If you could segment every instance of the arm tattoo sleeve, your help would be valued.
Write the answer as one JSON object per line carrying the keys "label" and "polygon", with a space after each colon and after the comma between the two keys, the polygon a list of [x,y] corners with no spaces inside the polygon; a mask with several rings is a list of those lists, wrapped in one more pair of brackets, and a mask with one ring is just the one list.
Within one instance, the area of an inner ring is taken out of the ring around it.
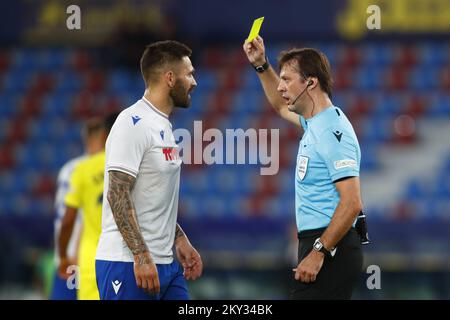
{"label": "arm tattoo sleeve", "polygon": [[183,236],[186,236],[184,232],[178,223],[177,223],[176,227],[175,236],[175,241],[179,238]]}
{"label": "arm tattoo sleeve", "polygon": [[148,251],[148,249],[139,227],[133,202],[131,196],[131,190],[136,179],[130,175],[116,171],[109,171],[109,186],[107,198],[112,210],[113,215],[118,228],[131,252],[135,255]]}

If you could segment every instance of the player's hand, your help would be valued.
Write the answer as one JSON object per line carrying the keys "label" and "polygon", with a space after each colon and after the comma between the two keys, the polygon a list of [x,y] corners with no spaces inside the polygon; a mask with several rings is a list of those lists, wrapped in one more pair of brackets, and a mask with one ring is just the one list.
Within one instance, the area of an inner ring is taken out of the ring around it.
{"label": "player's hand", "polygon": [[60,261],[58,271],[59,277],[66,280],[71,276],[67,269],[71,266],[77,264],[76,260],[66,257],[60,257]]}
{"label": "player's hand", "polygon": [[318,274],[322,267],[324,260],[324,253],[312,250],[307,257],[302,260],[297,267],[292,270],[295,272],[295,279],[305,283],[309,283],[315,281]]}
{"label": "player's hand", "polygon": [[142,289],[146,292],[152,294],[158,294],[160,291],[160,285],[157,268],[152,259],[148,251],[143,253],[135,255],[134,258],[134,272],[137,286]]}
{"label": "player's hand", "polygon": [[245,42],[243,45],[244,52],[245,52],[249,61],[252,65],[257,66],[263,65],[266,61],[266,56],[263,38],[259,36],[257,36],[253,41],[249,42]]}
{"label": "player's hand", "polygon": [[183,267],[184,271],[184,275],[187,280],[195,280],[201,276],[203,268],[202,260],[200,255],[194,247],[190,243],[188,239],[185,236],[178,238],[175,244],[177,258]]}

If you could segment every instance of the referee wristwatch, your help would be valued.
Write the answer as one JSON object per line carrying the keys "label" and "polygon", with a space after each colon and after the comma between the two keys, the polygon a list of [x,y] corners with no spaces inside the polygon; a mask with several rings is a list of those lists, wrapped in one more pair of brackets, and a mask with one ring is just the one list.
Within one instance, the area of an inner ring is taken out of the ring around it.
{"label": "referee wristwatch", "polygon": [[253,65],[254,69],[259,73],[261,73],[268,69],[270,65],[268,61],[267,57],[265,58],[266,62],[262,65],[256,66]]}
{"label": "referee wristwatch", "polygon": [[334,257],[334,256],[336,252],[336,248],[333,248],[329,251],[326,249],[320,239],[321,238],[317,238],[314,243],[313,246],[313,250],[324,253],[326,257],[327,256]]}

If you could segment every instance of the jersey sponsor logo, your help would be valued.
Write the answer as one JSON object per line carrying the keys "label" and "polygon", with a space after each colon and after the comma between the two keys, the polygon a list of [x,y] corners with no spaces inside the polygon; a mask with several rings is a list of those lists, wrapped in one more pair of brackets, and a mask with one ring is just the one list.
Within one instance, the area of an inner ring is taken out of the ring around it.
{"label": "jersey sponsor logo", "polygon": [[164,154],[166,162],[167,161],[174,161],[180,159],[178,148],[172,147],[168,147],[166,148],[162,148],[162,153]]}
{"label": "jersey sponsor logo", "polygon": [[334,135],[339,142],[341,141],[342,136],[342,132],[338,131],[333,132]]}
{"label": "jersey sponsor logo", "polygon": [[117,296],[117,294],[122,284],[123,283],[117,280],[114,281],[111,282],[115,293],[116,293]]}
{"label": "jersey sponsor logo", "polygon": [[302,180],[303,180],[306,174],[308,165],[309,158],[305,156],[300,156],[298,164],[298,171],[297,171],[299,179]]}
{"label": "jersey sponsor logo", "polygon": [[137,116],[132,116],[133,124],[136,125],[136,123],[142,119],[141,117]]}
{"label": "jersey sponsor logo", "polygon": [[336,170],[342,169],[345,168],[355,168],[357,167],[357,163],[355,160],[351,159],[342,159],[344,160],[339,160],[334,162],[334,166]]}

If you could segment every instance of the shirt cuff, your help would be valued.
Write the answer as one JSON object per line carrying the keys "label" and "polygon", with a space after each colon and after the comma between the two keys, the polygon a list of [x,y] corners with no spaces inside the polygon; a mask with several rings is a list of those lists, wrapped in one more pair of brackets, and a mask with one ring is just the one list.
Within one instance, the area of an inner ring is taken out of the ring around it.
{"label": "shirt cuff", "polygon": [[112,165],[108,165],[107,167],[107,171],[118,171],[124,173],[125,173],[134,177],[135,179],[137,176],[138,172],[129,168],[123,167],[125,166]]}
{"label": "shirt cuff", "polygon": [[346,171],[338,172],[331,176],[333,182],[334,182],[340,179],[350,177],[359,177],[359,171],[355,170],[344,170]]}

